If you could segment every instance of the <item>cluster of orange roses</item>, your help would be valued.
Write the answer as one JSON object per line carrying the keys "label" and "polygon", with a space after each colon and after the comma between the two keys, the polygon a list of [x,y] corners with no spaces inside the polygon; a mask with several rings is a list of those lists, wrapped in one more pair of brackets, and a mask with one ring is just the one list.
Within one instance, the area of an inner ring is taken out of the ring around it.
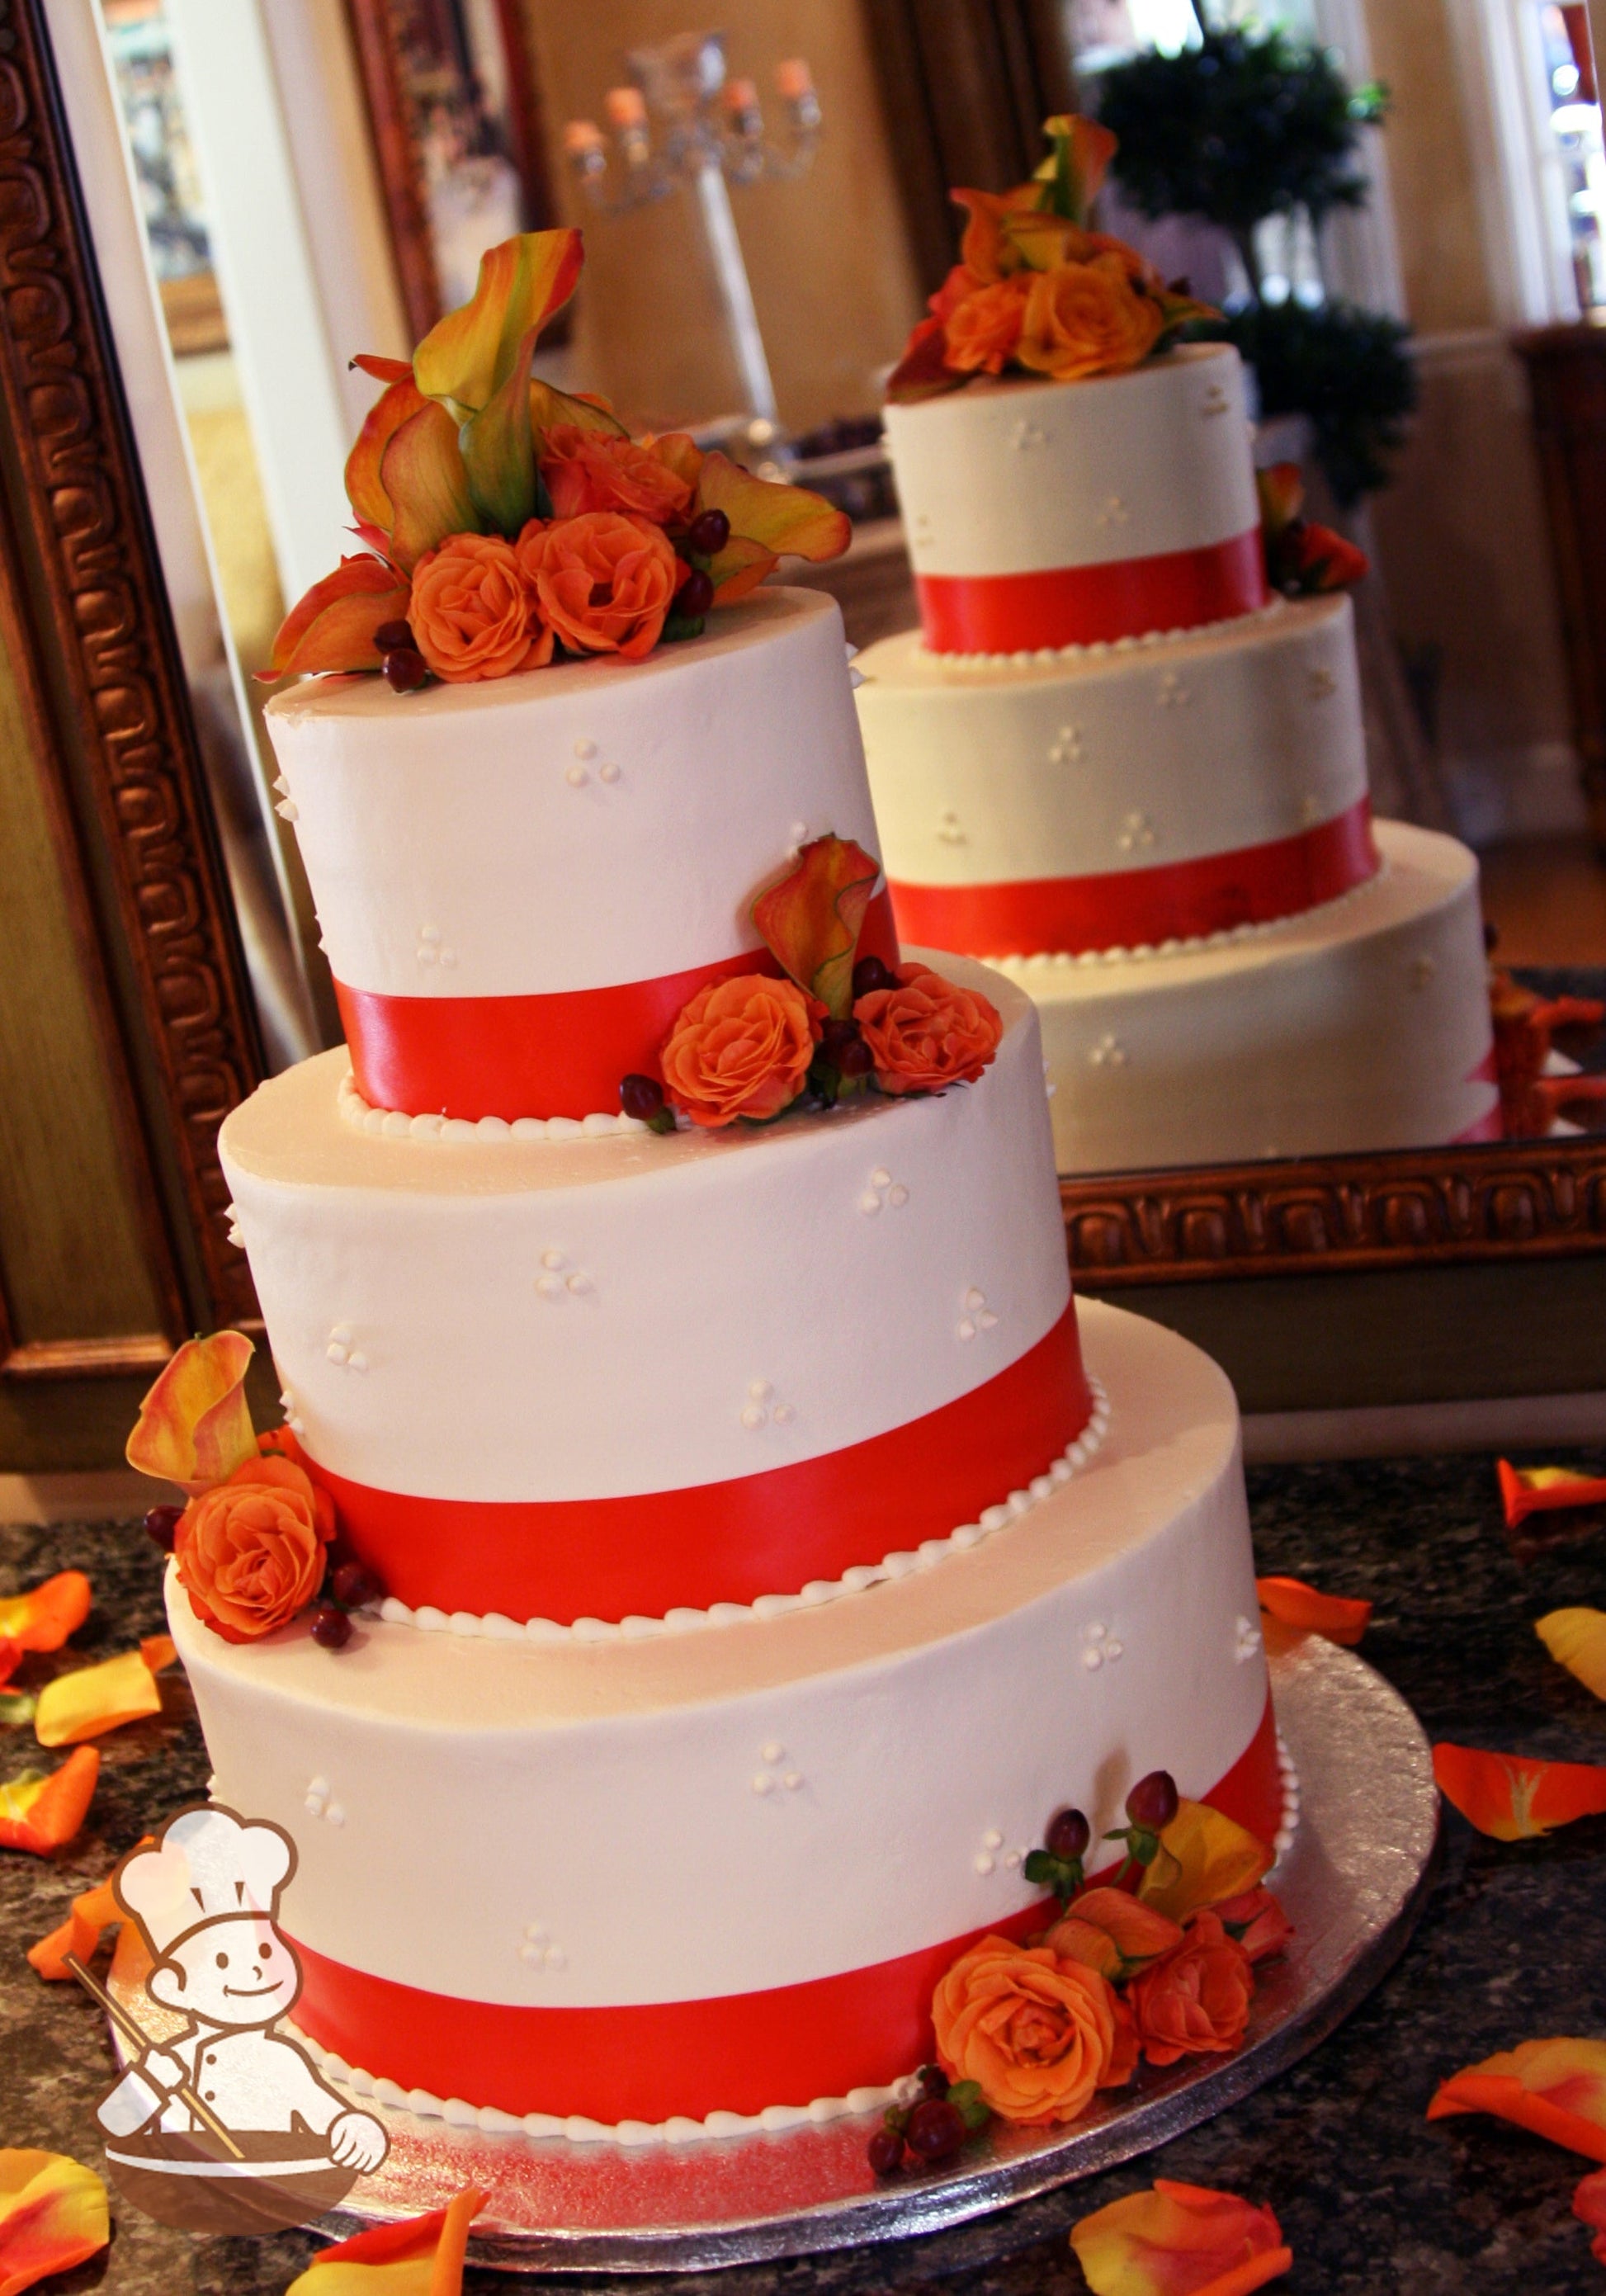
{"label": "cluster of orange roses", "polygon": [[1002,1018],[984,993],[955,984],[924,964],[857,954],[880,870],[876,860],[850,841],[827,835],[801,848],[793,868],[753,903],[752,918],[783,976],[748,972],[708,983],[681,1010],[660,1049],[661,1078],[630,1075],[620,1085],[623,1111],[668,1130],[676,1110],[701,1129],[722,1128],[738,1120],[770,1121],[809,1092],[826,1105],[873,1087],[892,1096],[938,1092],[977,1080],[995,1056],[1002,1034]]}
{"label": "cluster of orange roses", "polygon": [[225,1331],[188,1341],[176,1352],[145,1397],[126,1450],[129,1463],[143,1472],[179,1485],[188,1496],[185,1506],[162,1504],[148,1511],[144,1527],[170,1553],[196,1615],[223,1639],[237,1644],[255,1640],[289,1623],[328,1587],[330,1596],[313,1611],[312,1632],[325,1647],[340,1648],[351,1636],[348,1613],[381,1598],[384,1589],[365,1564],[335,1550],[338,1526],[332,1497],[309,1473],[295,1437],[287,1429],[258,1438],[243,1387],[254,1344],[238,1331]]}
{"label": "cluster of orange roses", "polygon": [[1048,1847],[1027,1860],[1028,1880],[1049,1880],[1062,1901],[1060,1919],[1027,1943],[989,1934],[959,1957],[939,1980],[931,2006],[938,2062],[922,2074],[922,2096],[911,2107],[894,2108],[872,2144],[871,2162],[883,2175],[899,2166],[903,2145],[927,2160],[957,2150],[966,2128],[988,2112],[1021,2125],[1064,2124],[1079,2118],[1100,2091],[1128,2085],[1142,2060],[1163,2068],[1188,2056],[1231,2054],[1242,2044],[1253,1997],[1255,1964],[1282,1950],[1293,1931],[1274,1896],[1262,1885],[1273,1853],[1220,1811],[1179,1798],[1168,1774],[1158,1771],[1136,1784],[1127,1800],[1127,1855],[1115,1882],[1086,1885],[1081,1866],[1091,1833],[1080,1812],[1061,1810],[1048,1829]]}
{"label": "cluster of orange roses", "polygon": [[952,194],[969,214],[959,260],[928,304],[930,316],[915,327],[888,389],[894,401],[917,399],[1012,367],[1063,381],[1125,372],[1141,364],[1189,320],[1215,315],[1179,286],[1168,287],[1153,266],[1126,242],[1087,228],[1087,213],[1117,144],[1112,135],[1089,119],[1067,115],[1045,123],[1052,154],[1032,180],[1000,195],[961,189]]}
{"label": "cluster of orange roses", "polygon": [[709,610],[735,603],[766,578],[784,554],[824,560],[845,550],[851,531],[846,516],[809,490],[759,480],[719,453],[704,454],[686,434],[635,440],[602,398],[562,393],[530,372],[539,330],[571,293],[582,260],[578,231],[523,234],[487,252],[471,301],[442,319],[406,362],[362,356],[353,363],[385,384],[348,460],[344,480],[364,554],[348,556],[293,606],[275,637],[267,676],[381,670],[397,692],[415,691],[432,676],[456,684],[545,667],[559,652],[643,660],[665,635],[694,636]]}

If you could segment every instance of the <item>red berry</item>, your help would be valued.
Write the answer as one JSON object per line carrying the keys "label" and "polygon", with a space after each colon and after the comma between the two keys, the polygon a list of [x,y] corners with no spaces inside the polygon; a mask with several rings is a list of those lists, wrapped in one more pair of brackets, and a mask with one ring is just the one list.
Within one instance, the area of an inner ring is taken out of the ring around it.
{"label": "red berry", "polygon": [[876,990],[894,988],[899,985],[897,975],[876,955],[867,955],[860,958],[855,965],[852,979],[852,992],[855,1001]]}
{"label": "red berry", "polygon": [[1134,1824],[1158,1834],[1172,1823],[1177,1813],[1179,1800],[1176,1786],[1169,1773],[1159,1769],[1138,1781],[1127,1797],[1126,1808],[1129,1821]]}
{"label": "red berry", "polygon": [[405,618],[389,621],[376,629],[373,636],[373,644],[381,655],[391,652],[416,650],[416,642],[409,622]]}
{"label": "red berry", "polygon": [[1078,1861],[1086,1850],[1091,1836],[1090,1824],[1082,1812],[1073,1808],[1066,1808],[1059,1812],[1049,1824],[1045,1837],[1045,1845],[1051,1856],[1068,1863]]}
{"label": "red berry", "polygon": [[319,1603],[310,1612],[310,1629],[313,1638],[323,1647],[332,1650],[341,1649],[349,1640],[352,1630],[348,1614],[332,1603]]}
{"label": "red berry", "polygon": [[632,1073],[622,1078],[620,1087],[620,1104],[623,1114],[643,1122],[649,1122],[663,1110],[665,1100],[663,1087],[657,1079],[644,1074]]}
{"label": "red berry", "polygon": [[891,2128],[881,2128],[871,2136],[867,2147],[869,2164],[878,2177],[886,2177],[896,2173],[901,2168],[905,2148],[903,2137]]}
{"label": "red berry", "polygon": [[385,1588],[378,1576],[360,1561],[343,1562],[332,1572],[331,1585],[335,1602],[348,1608],[358,1608],[377,1603],[384,1598]]}
{"label": "red berry", "polygon": [[856,1037],[844,1042],[837,1051],[836,1062],[839,1071],[843,1077],[856,1078],[869,1075],[874,1069],[874,1055],[862,1037]]}
{"label": "red berry", "polygon": [[700,569],[692,569],[687,573],[676,595],[673,610],[677,619],[694,620],[706,616],[713,603],[714,586],[708,573]]}
{"label": "red berry", "polygon": [[920,2068],[919,2078],[923,2095],[929,2097],[946,2097],[951,2086],[948,2076],[938,2064],[929,2063]]}
{"label": "red berry", "polygon": [[401,648],[385,652],[381,665],[382,675],[394,692],[405,693],[419,690],[428,682],[430,673],[422,655],[414,648]]}
{"label": "red berry", "polygon": [[730,537],[730,519],[722,510],[709,509],[701,512],[690,528],[686,537],[690,547],[700,555],[712,557],[724,549]]}
{"label": "red berry", "polygon": [[935,2163],[950,2158],[961,2149],[967,2135],[966,2125],[958,2110],[945,2097],[927,2096],[913,2109],[905,2135],[905,2144],[923,2161]]}
{"label": "red berry", "polygon": [[173,1549],[176,1527],[184,1509],[180,1505],[164,1503],[152,1507],[143,1517],[143,1528],[147,1535],[161,1551],[170,1553]]}

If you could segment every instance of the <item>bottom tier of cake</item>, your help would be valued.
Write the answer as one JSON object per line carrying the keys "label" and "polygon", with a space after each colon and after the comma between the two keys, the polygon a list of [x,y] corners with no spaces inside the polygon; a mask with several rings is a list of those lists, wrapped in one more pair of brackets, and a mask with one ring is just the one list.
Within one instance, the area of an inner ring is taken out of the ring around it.
{"label": "bottom tier of cake", "polygon": [[930,1992],[946,1965],[978,1934],[1042,1925],[1021,1863],[1061,1806],[1083,1807],[1097,1833],[1115,1824],[1132,1781],[1161,1766],[1270,1840],[1281,1822],[1282,1790],[1260,1636],[1233,1398],[1225,1376],[1192,1346],[1149,1321],[1098,1305],[1080,1308],[1088,1365],[1110,1398],[1104,1442],[1070,1481],[985,1542],[923,1571],[784,1616],[601,1643],[471,1639],[373,1620],[337,1655],[297,1625],[258,1644],[230,1646],[198,1623],[175,1579],[168,1603],[225,1807],[286,1827],[299,1850],[283,1917],[307,1971],[297,2023],[397,2100],[616,2125],[802,2106],[897,2080],[930,2054]]}
{"label": "bottom tier of cake", "polygon": [[1383,869],[1345,898],[1282,922],[1205,945],[1128,955],[992,960],[1037,1003],[1051,1086],[1057,1168],[1066,1174],[1403,1148],[1501,1136],[1475,857],[1451,837],[1386,821],[1375,825]]}

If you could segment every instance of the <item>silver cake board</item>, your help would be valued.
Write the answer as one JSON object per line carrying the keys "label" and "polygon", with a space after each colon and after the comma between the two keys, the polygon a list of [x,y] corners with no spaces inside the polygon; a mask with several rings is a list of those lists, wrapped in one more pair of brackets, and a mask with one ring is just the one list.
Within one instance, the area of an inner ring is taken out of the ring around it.
{"label": "silver cake board", "polygon": [[1265,1623],[1279,1732],[1299,1784],[1299,1823],[1271,1879],[1297,1932],[1285,1955],[1261,1965],[1246,2045],[1231,2058],[1185,2061],[1162,2073],[1147,2069],[1069,2128],[1021,2130],[996,2120],[953,2163],[878,2180],[865,2157],[877,2113],[775,2133],[640,2147],[484,2134],[400,2111],[383,2112],[391,2145],[385,2165],[313,2228],[332,2237],[438,2208],[471,2181],[489,2194],[469,2245],[470,2264],[506,2272],[683,2272],[900,2240],[953,2226],[1138,2157],[1225,2111],[1316,2046],[1384,1976],[1405,1948],[1432,1876],[1439,1816],[1429,1744],[1413,1714],[1392,1686],[1352,1652]]}

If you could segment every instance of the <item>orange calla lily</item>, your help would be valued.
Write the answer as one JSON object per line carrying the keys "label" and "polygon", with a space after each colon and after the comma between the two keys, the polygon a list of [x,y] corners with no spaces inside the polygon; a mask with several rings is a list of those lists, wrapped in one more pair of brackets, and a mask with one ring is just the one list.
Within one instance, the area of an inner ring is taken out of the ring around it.
{"label": "orange calla lily", "polygon": [[[67,1919],[53,1931],[28,1949],[27,1959],[42,1979],[64,1981],[72,1976],[64,1958],[70,1954],[86,1964],[94,1957],[107,1927],[119,1927],[127,1916],[116,1898],[111,1874],[104,1881],[74,1896]],[[149,1847],[153,1837],[145,1836],[135,1847]]]}
{"label": "orange calla lily", "polygon": [[1359,1643],[1371,1618],[1372,1605],[1370,1601],[1327,1595],[1299,1578],[1274,1576],[1258,1578],[1257,1586],[1260,1608],[1291,1628],[1315,1633],[1338,1644],[1352,1647]]}
{"label": "orange calla lily", "polygon": [[1160,1852],[1143,1873],[1136,1891],[1142,1902],[1181,1923],[1195,1912],[1236,1898],[1256,1887],[1274,1862],[1273,1851],[1243,1828],[1209,1805],[1181,1800],[1176,1816],[1160,1835]]}
{"label": "orange calla lily", "polygon": [[45,1857],[71,1840],[80,1828],[94,1792],[101,1761],[98,1749],[80,1745],[53,1774],[29,1771],[0,1786],[0,1848],[18,1849]]}
{"label": "orange calla lily", "polygon": [[1244,2296],[1289,2272],[1294,2260],[1271,2209],[1255,2206],[1236,2195],[1158,2178],[1151,2189],[1132,2194],[1077,2221],[1069,2240],[1093,2296]]}
{"label": "orange calla lily", "polygon": [[469,2226],[486,2202],[485,2192],[471,2185],[458,2193],[446,2208],[414,2220],[377,2226],[320,2252],[286,2292],[286,2296],[460,2296]]}
{"label": "orange calla lily", "polygon": [[1594,1477],[1560,1467],[1516,1468],[1503,1458],[1495,1464],[1507,1529],[1516,1529],[1526,1517],[1533,1513],[1606,1503],[1606,1477]]}
{"label": "orange calla lily", "polygon": [[[697,512],[721,509],[730,520],[732,543],[711,562],[709,570],[719,604],[729,603],[764,578],[749,554],[742,563],[731,562],[731,548],[738,540],[759,545],[768,555],[767,572],[781,557],[792,554],[817,563],[841,554],[851,539],[851,521],[820,495],[802,488],[760,480],[717,450],[703,455],[698,478]],[[741,590],[733,587],[733,578],[742,581]]]}
{"label": "orange calla lily", "polygon": [[1080,226],[1086,226],[1093,202],[1118,145],[1116,135],[1098,122],[1080,114],[1053,116],[1043,124],[1053,149],[1036,171],[1034,179],[1046,185],[1045,204]]}
{"label": "orange calla lily", "polygon": [[887,395],[893,404],[906,404],[960,388],[969,377],[947,365],[946,325],[942,318],[934,316],[918,323],[909,336],[904,352],[887,381]]}
{"label": "orange calla lily", "polygon": [[1598,2261],[1606,2265],[1606,2169],[1588,2176],[1579,2184],[1573,2196],[1572,2212],[1583,2222],[1595,2230],[1596,2236],[1592,2243],[1592,2253]]}
{"label": "orange calla lily", "polygon": [[381,660],[373,636],[386,623],[406,617],[410,589],[406,577],[377,557],[359,554],[343,558],[337,570],[313,586],[292,608],[275,634],[267,670],[258,674],[265,682],[296,674],[348,672],[378,668]]}
{"label": "orange calla lily", "polygon": [[751,916],[761,937],[797,986],[821,1000],[833,1018],[846,1018],[852,1007],[852,975],[860,931],[880,872],[880,863],[851,841],[827,835],[803,846],[794,868],[755,900]]}
{"label": "orange calla lily", "polygon": [[1298,463],[1282,463],[1256,470],[1255,475],[1263,529],[1274,539],[1300,517],[1306,492],[1302,471]]}
{"label": "orange calla lily", "polygon": [[381,481],[393,505],[389,546],[397,564],[411,571],[419,558],[454,534],[479,531],[479,521],[459,439],[459,426],[442,405],[429,400],[390,437],[381,459]]}
{"label": "orange calla lily", "polygon": [[39,1743],[51,1748],[82,1742],[161,1710],[160,1689],[143,1651],[136,1651],[56,1677],[37,1693],[34,1728]]}
{"label": "orange calla lily", "polygon": [[144,1473],[176,1483],[192,1497],[224,1480],[257,1451],[243,1381],[254,1349],[252,1342],[239,1332],[225,1331],[185,1342],[171,1358],[145,1397],[125,1452],[129,1464]]}
{"label": "orange calla lily", "polygon": [[1483,1834],[1505,1841],[1544,1836],[1554,1826],[1606,1811],[1606,1767],[1548,1761],[1441,1743],[1433,1746],[1434,1774],[1441,1793]]}
{"label": "orange calla lily", "polygon": [[459,423],[485,407],[512,370],[524,337],[537,332],[571,295],[583,263],[582,234],[573,228],[521,234],[488,250],[481,258],[475,291],[470,301],[439,320],[414,353],[413,373],[419,390],[445,406]]}
{"label": "orange calla lily", "polygon": [[348,500],[358,520],[368,527],[388,534],[394,517],[393,504],[381,482],[381,469],[385,449],[398,429],[428,403],[414,380],[410,366],[402,366],[400,378],[392,380],[367,414],[345,467],[345,484]]}
{"label": "orange calla lily", "polygon": [[1067,1915],[1051,1929],[1044,1941],[1061,1957],[1081,1961],[1114,1982],[1130,1972],[1133,1968],[1182,1944],[1184,1932],[1177,1923],[1123,1890],[1097,1885],[1075,1899]]}
{"label": "orange calla lily", "polygon": [[[49,1652],[60,1648],[87,1618],[92,1600],[89,1579],[78,1570],[59,1572],[27,1594],[0,1599],[0,1641],[12,1645],[18,1655],[30,1652]],[[0,1679],[4,1679],[12,1669],[0,1669]]]}
{"label": "orange calla lily", "polygon": [[1023,259],[1007,228],[1012,216],[1038,212],[1042,194],[1034,181],[1001,194],[959,187],[949,193],[954,202],[965,209],[967,219],[960,246],[960,261],[979,284],[992,283],[1022,267]]}
{"label": "orange calla lily", "polygon": [[528,389],[530,427],[538,455],[545,432],[559,425],[571,424],[582,430],[627,438],[630,432],[608,406],[591,395],[565,393],[537,377],[530,377]]}
{"label": "orange calla lily", "polygon": [[1427,2112],[1430,2121],[1469,2112],[1485,2112],[1502,2118],[1592,2160],[1606,2162],[1606,2040],[1553,2037],[1528,2041],[1453,2076],[1439,2087]]}
{"label": "orange calla lily", "polygon": [[1553,1658],[1576,1677],[1599,1699],[1606,1700],[1606,1612],[1581,1606],[1553,1611],[1536,1622],[1536,1630]]}
{"label": "orange calla lily", "polygon": [[0,2296],[15,2296],[51,2276],[64,2273],[106,2248],[111,2235],[106,2187],[96,2173],[68,2156],[37,2149],[0,2148]]}

